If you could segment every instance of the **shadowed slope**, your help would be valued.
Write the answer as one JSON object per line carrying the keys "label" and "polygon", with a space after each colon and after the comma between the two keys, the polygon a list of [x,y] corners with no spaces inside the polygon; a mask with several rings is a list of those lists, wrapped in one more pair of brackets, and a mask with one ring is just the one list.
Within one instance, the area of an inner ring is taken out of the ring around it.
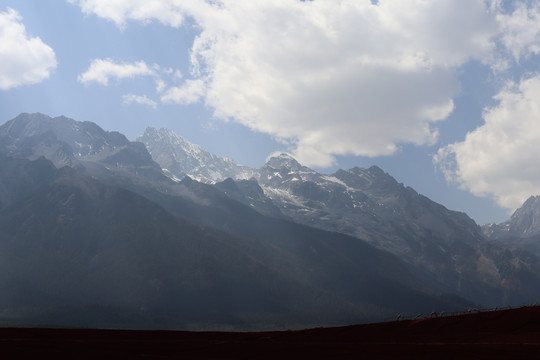
{"label": "shadowed slope", "polygon": [[[173,215],[157,204],[128,190],[105,185],[70,168],[55,170],[54,176],[42,177],[41,183],[6,206],[0,213],[0,303],[4,321],[83,326],[153,328],[205,328],[210,326],[248,328],[264,326],[276,328],[350,323],[379,319],[397,312],[415,312],[433,308],[449,310],[467,304],[460,300],[430,296],[397,259],[356,239],[267,218],[236,202],[229,205],[230,218],[237,217],[234,234],[216,230],[203,223],[197,225]],[[192,217],[211,219],[226,214],[217,207],[208,208],[176,198],[176,204]],[[20,166],[35,174],[36,168],[51,171],[42,161],[17,160],[24,164]],[[13,159],[3,159],[0,164],[10,163]]]}

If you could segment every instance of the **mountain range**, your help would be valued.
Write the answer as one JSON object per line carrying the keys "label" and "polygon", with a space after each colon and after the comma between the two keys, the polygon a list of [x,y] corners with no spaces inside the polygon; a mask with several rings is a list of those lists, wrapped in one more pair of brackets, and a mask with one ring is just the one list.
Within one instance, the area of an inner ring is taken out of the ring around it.
{"label": "mountain range", "polygon": [[[191,167],[200,158],[213,159],[206,165],[214,169],[213,178],[206,178],[206,182],[219,181],[227,176],[235,178],[214,185],[229,197],[243,203],[264,214],[274,216],[284,216],[294,222],[309,226],[350,235],[363,240],[380,249],[392,253],[409,266],[410,270],[439,291],[457,294],[478,303],[491,306],[527,302],[538,298],[540,292],[528,286],[529,278],[538,279],[539,269],[538,259],[519,247],[507,246],[503,243],[489,241],[484,235],[481,227],[465,214],[449,210],[402,184],[376,166],[366,169],[356,168],[341,170],[329,175],[321,174],[300,164],[288,154],[280,154],[269,158],[264,166],[259,169],[247,169],[243,167],[233,167],[230,160],[208,155],[205,151],[192,145],[169,130],[148,128],[142,136],[137,139],[146,145],[154,159],[159,163],[159,159],[183,159],[174,166],[168,163],[159,164],[165,167],[183,169],[197,179],[199,166]],[[172,172],[173,176],[178,177],[183,174]],[[253,178],[245,180],[246,174],[250,174]]]}
{"label": "mountain range", "polygon": [[[301,165],[287,153],[273,156],[259,169],[246,167],[210,153],[169,130],[149,128],[134,142],[119,133],[105,131],[94,123],[37,114],[22,114],[0,126],[0,321],[14,323],[26,322],[69,326],[157,328],[286,328],[377,321],[397,314],[455,310],[481,306],[519,305],[540,300],[540,253],[528,241],[536,228],[540,206],[533,201],[505,224],[480,227],[464,213],[451,211],[399,183],[380,168],[340,170],[327,176]],[[514,237],[496,235],[502,232]]]}
{"label": "mountain range", "polygon": [[523,205],[514,212],[509,220],[498,224],[488,224],[481,227],[486,237],[493,240],[508,246],[523,248],[540,257],[540,196],[531,196],[525,201]]}

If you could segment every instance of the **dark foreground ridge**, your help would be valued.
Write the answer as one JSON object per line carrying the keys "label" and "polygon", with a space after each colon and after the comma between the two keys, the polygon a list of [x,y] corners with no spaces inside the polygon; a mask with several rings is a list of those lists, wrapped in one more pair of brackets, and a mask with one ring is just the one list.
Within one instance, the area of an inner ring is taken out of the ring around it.
{"label": "dark foreground ridge", "polygon": [[349,358],[384,359],[388,358],[413,359],[498,359],[502,358],[523,359],[540,355],[540,306],[482,312],[452,316],[330,328],[320,328],[297,331],[255,332],[204,332],[71,329],[19,328],[0,328],[0,346],[3,358],[67,358],[90,359],[120,358],[141,359],[200,358],[224,359],[324,358]]}

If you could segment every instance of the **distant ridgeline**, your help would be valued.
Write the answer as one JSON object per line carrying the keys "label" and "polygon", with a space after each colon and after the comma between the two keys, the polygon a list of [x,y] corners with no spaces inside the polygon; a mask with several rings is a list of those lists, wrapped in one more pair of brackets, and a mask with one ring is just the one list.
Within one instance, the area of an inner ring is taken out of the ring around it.
{"label": "distant ridgeline", "polygon": [[0,321],[6,324],[30,323],[44,325],[163,329],[284,329],[378,321],[393,316],[534,303],[540,299],[540,264],[535,240],[539,211],[535,201],[529,201],[507,223],[481,228],[465,214],[451,211],[399,183],[379,168],[341,170],[329,175],[310,170],[285,153],[271,158],[259,169],[249,168],[212,154],[166,129],[148,129],[134,143],[118,132],[106,132],[94,123],[37,114],[22,114],[0,127]]}

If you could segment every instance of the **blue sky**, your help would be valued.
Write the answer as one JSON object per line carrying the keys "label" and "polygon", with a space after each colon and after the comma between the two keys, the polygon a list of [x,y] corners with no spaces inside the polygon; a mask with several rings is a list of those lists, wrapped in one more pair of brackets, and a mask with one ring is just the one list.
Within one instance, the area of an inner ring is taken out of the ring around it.
{"label": "blue sky", "polygon": [[294,0],[253,1],[107,0],[0,0],[0,122],[5,122],[23,112],[39,112],[95,122],[105,129],[120,131],[133,141],[147,126],[168,128],[214,153],[231,158],[241,164],[258,167],[275,151],[290,151],[300,162],[326,173],[341,168],[380,166],[397,180],[453,210],[465,211],[479,223],[502,221],[529,196],[540,194],[540,104],[540,57],[540,5],[533,1],[459,0],[380,0],[374,4],[368,0],[315,0],[307,3]]}

